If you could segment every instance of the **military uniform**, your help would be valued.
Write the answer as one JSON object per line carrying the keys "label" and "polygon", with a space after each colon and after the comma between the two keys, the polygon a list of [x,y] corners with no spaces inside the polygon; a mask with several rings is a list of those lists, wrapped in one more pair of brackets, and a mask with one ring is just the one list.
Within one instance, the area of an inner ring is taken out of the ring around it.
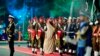
{"label": "military uniform", "polygon": [[[67,33],[66,33],[69,38],[74,39],[75,35],[75,33],[76,25],[74,23],[70,23],[67,27],[67,31],[66,29]],[[68,53],[72,53],[73,51],[73,54],[75,49],[76,51],[76,46],[70,43],[67,43],[68,48],[67,46],[68,49]]]}
{"label": "military uniform", "polygon": [[28,47],[31,47],[31,33],[32,25],[31,21],[29,21],[28,30],[27,28],[28,34]]}
{"label": "military uniform", "polygon": [[43,52],[43,48],[44,38],[44,23],[39,23],[39,25],[37,33],[38,44],[38,48],[39,47],[41,52]]}
{"label": "military uniform", "polygon": [[31,31],[32,29],[31,36],[32,48],[32,52],[35,53],[36,53],[37,49],[37,42],[38,42],[36,38],[37,28],[37,23],[36,23],[33,25]]}
{"label": "military uniform", "polygon": [[28,31],[29,35],[29,46],[33,47],[32,48],[32,52],[35,53],[36,53],[37,43],[36,36],[36,32],[37,32],[35,28],[36,28],[36,23],[31,20],[29,23]]}
{"label": "military uniform", "polygon": [[98,37],[98,41],[99,45],[98,43],[99,47],[99,56],[100,54],[100,25],[99,28],[98,35],[99,33]]}
{"label": "military uniform", "polygon": [[94,26],[93,27],[93,45],[94,50],[97,50],[96,46],[94,46],[94,45],[98,44],[96,42],[97,39],[98,41],[98,35],[99,27],[100,26],[96,25]]}
{"label": "military uniform", "polygon": [[58,25],[56,31],[56,43],[55,41],[56,47],[56,51],[58,51],[61,55],[63,51],[62,52],[63,48],[63,34],[64,36],[63,29],[63,24],[58,23]]}
{"label": "military uniform", "polygon": [[99,52],[98,55],[100,55],[100,17],[98,20],[99,29],[98,34],[98,42],[99,44],[98,43],[99,48]]}
{"label": "military uniform", "polygon": [[14,34],[15,26],[14,22],[10,22],[8,25],[7,30],[6,28],[7,37],[8,35],[8,40],[10,51],[10,56],[13,56],[14,52]]}

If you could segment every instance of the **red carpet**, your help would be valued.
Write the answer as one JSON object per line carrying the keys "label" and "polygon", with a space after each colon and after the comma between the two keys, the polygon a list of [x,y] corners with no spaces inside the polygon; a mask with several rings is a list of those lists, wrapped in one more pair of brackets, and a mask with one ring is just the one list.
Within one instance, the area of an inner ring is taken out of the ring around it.
{"label": "red carpet", "polygon": [[[39,50],[38,50],[37,54],[33,54],[31,50],[31,48],[21,47],[15,47],[15,50],[19,52],[20,52],[34,56],[41,56]],[[51,54],[44,54],[44,56],[60,56],[59,53],[55,52]],[[72,55],[64,54],[62,55],[65,56],[70,56]]]}

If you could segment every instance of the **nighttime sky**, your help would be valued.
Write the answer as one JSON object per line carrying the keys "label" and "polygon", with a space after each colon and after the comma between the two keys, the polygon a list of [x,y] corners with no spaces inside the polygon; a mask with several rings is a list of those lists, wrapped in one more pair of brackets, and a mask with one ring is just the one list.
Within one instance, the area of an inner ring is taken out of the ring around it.
{"label": "nighttime sky", "polygon": [[[92,3],[92,0],[0,0],[0,12],[2,12],[0,15],[6,14],[2,11],[4,11],[4,9],[8,11],[7,13],[14,15],[15,17],[19,19],[19,18],[23,18],[27,16],[26,15],[31,17],[35,16],[39,16],[52,17],[64,16],[68,17],[70,14],[70,10],[72,1],[74,1],[73,8],[72,16],[73,15],[74,16],[78,16],[80,12],[81,11],[85,13],[85,9],[87,8],[86,1],[88,2],[88,10],[86,14],[90,15]],[[98,11],[100,10],[98,10],[100,6],[98,5],[100,1],[98,0],[96,0],[96,7]],[[5,8],[2,8],[3,7]]]}
{"label": "nighttime sky", "polygon": [[[25,27],[22,27],[24,32],[25,31],[28,29],[26,29],[28,25],[28,21],[28,19],[30,19],[34,17],[35,16],[40,17],[38,16],[51,17],[57,17],[61,16],[68,17],[70,16],[70,14],[74,17],[76,17],[80,15],[80,14],[84,14],[88,16],[89,18],[91,14],[91,9],[93,1],[93,0],[0,0],[0,20],[3,20],[1,19],[5,20],[6,25],[7,23],[7,19],[9,14],[13,15],[15,18],[16,24],[18,24],[22,26],[23,22],[26,21],[27,21],[27,22],[23,23],[25,24]],[[95,7],[93,7],[93,13],[95,10],[95,14],[98,12],[100,12],[100,1],[98,0],[96,0],[95,5]],[[71,9],[72,3],[73,4],[72,11]],[[87,3],[85,2],[87,1]]]}

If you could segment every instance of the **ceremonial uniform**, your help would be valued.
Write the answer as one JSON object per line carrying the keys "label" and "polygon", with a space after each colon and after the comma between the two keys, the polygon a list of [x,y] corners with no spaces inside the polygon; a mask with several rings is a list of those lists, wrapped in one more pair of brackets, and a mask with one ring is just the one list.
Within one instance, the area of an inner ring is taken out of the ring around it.
{"label": "ceremonial uniform", "polygon": [[28,47],[31,47],[31,34],[30,30],[31,32],[30,28],[29,26],[27,32],[28,30]]}
{"label": "ceremonial uniform", "polygon": [[35,53],[36,53],[37,49],[37,42],[36,35],[37,31],[36,26],[37,26],[35,21],[33,22],[34,21],[30,21],[29,24],[28,33],[29,31],[29,39],[31,43],[32,48],[32,52]]}
{"label": "ceremonial uniform", "polygon": [[56,33],[56,51],[57,49],[60,50],[60,48],[61,48],[63,43],[61,42],[62,40],[62,36],[63,34],[61,30],[59,28]]}
{"label": "ceremonial uniform", "polygon": [[28,31],[27,29],[29,37],[28,38],[28,47],[31,47],[32,45],[31,34],[33,27],[32,22],[30,20],[29,22]]}
{"label": "ceremonial uniform", "polygon": [[55,41],[56,45],[56,49],[61,55],[63,48],[63,33],[64,35],[63,30],[63,24],[62,23],[58,23],[57,29],[56,32],[56,43]]}
{"label": "ceremonial uniform", "polygon": [[97,24],[93,26],[93,37],[92,42],[93,44],[94,56],[98,55],[99,49],[99,42],[100,44],[99,40],[100,42],[99,36],[99,32],[100,32],[99,28],[100,28],[99,24]]}
{"label": "ceremonial uniform", "polygon": [[[75,37],[76,25],[73,23],[69,23],[71,24],[68,24],[66,31],[67,36],[71,39],[76,39],[73,37]],[[76,51],[76,46],[70,43],[67,43],[68,48],[67,46],[68,49],[68,53],[74,53],[75,49]]]}
{"label": "ceremonial uniform", "polygon": [[41,52],[43,52],[43,48],[44,38],[45,37],[44,34],[44,23],[40,23],[40,25],[38,29],[37,35],[38,39],[38,46],[39,44],[38,48],[39,47]]}
{"label": "ceremonial uniform", "polygon": [[96,43],[98,39],[98,35],[99,27],[100,26],[97,25],[93,26],[93,48],[94,50],[98,50],[97,45],[99,44]]}
{"label": "ceremonial uniform", "polygon": [[35,23],[32,28],[31,36],[32,44],[32,52],[35,53],[37,52],[38,42],[36,38],[37,28],[37,23]]}
{"label": "ceremonial uniform", "polygon": [[98,38],[98,39],[99,45],[98,43],[99,47],[99,56],[100,54],[100,25],[99,28],[98,35],[99,33]]}
{"label": "ceremonial uniform", "polygon": [[8,41],[10,50],[10,56],[13,56],[14,52],[14,34],[15,26],[14,22],[9,22],[8,26],[6,30],[6,32],[8,37]]}

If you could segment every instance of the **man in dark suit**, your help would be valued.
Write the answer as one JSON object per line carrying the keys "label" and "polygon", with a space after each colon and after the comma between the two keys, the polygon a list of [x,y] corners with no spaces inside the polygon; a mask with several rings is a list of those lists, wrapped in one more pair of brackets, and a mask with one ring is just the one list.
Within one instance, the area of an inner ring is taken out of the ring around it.
{"label": "man in dark suit", "polygon": [[14,35],[15,25],[13,19],[15,18],[13,16],[9,15],[8,22],[9,20],[9,23],[7,27],[6,31],[8,38],[9,47],[10,51],[10,56],[13,56],[14,54]]}

